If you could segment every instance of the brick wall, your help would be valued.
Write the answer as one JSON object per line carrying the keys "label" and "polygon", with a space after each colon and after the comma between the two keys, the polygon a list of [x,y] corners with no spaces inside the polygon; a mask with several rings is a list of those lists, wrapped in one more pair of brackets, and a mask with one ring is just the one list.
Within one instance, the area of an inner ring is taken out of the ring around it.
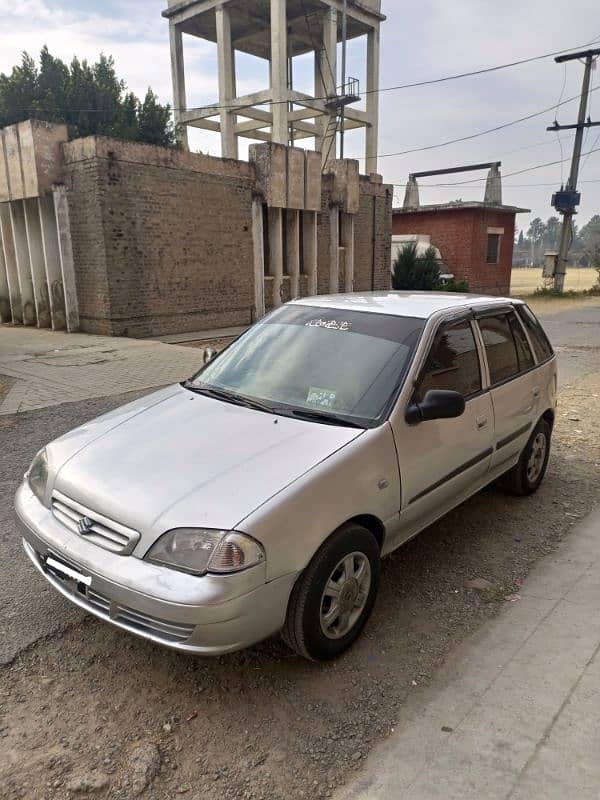
{"label": "brick wall", "polygon": [[[479,207],[475,208],[461,208],[425,210],[412,213],[398,213],[393,215],[393,234],[430,234],[432,244],[439,248],[446,268],[458,279],[468,281],[471,291],[492,294],[509,294],[510,287],[515,220],[515,212]],[[499,264],[486,263],[488,228],[503,228]]]}
{"label": "brick wall", "polygon": [[[92,136],[64,145],[64,153],[81,329],[88,332],[139,337],[249,324],[254,318],[253,251],[251,209],[256,183],[252,164]],[[363,179],[360,183],[360,208],[356,223],[356,290],[390,287],[391,188]],[[325,294],[329,288],[329,179],[324,179],[323,203],[318,226],[318,289]],[[300,292],[306,293],[306,278],[301,275]],[[284,281],[286,300],[290,281]]]}

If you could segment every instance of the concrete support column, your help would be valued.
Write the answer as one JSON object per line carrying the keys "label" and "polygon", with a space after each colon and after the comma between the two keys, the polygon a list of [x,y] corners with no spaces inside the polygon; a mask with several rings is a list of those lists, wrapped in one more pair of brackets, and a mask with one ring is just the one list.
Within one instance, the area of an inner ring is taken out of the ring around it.
{"label": "concrete support column", "polygon": [[39,198],[39,217],[46,275],[51,322],[53,330],[63,330],[66,326],[64,293],[56,217],[55,212],[54,200],[52,195],[46,195]]}
{"label": "concrete support column", "polygon": [[268,212],[269,218],[268,222],[269,234],[270,275],[273,277],[273,306],[276,307],[282,305],[283,271],[283,210],[280,208],[270,208]]}
{"label": "concrete support column", "polygon": [[307,276],[307,296],[313,296],[318,293],[317,278],[318,245],[317,232],[317,212],[309,211],[303,212],[303,244],[304,270]]}
{"label": "concrete support column", "polygon": [[37,320],[29,250],[25,222],[24,201],[19,200],[9,202],[13,233],[19,288],[21,299],[24,325],[35,325]]}
{"label": "concrete support column", "polygon": [[8,291],[8,296],[10,308],[10,315],[14,324],[22,324],[23,320],[22,307],[17,268],[15,248],[9,202],[0,203],[0,243],[2,246]]}
{"label": "concrete support column", "polygon": [[169,26],[170,42],[171,64],[174,106],[174,117],[177,128],[177,139],[179,143],[185,150],[189,150],[187,126],[180,124],[181,115],[187,108],[184,67],[184,60],[182,34],[180,27],[171,21]]}
{"label": "concrete support column", "polygon": [[[232,44],[230,16],[229,7],[219,5],[216,9],[216,22],[218,61],[219,95],[219,104],[226,107],[231,105],[236,95],[235,60],[235,54]],[[235,133],[236,115],[226,108],[222,108],[220,115],[222,151],[222,157],[238,159],[238,145]]]}
{"label": "concrete support column", "polygon": [[264,228],[263,207],[262,198],[258,197],[254,197],[252,203],[252,228],[253,244],[254,266],[254,287],[255,309],[256,319],[263,317],[265,313],[264,282],[265,270],[264,239]]}
{"label": "concrete support column", "polygon": [[[323,15],[320,46],[315,55],[315,98],[322,98],[334,96],[337,91],[337,9],[328,9]],[[329,124],[331,117],[326,115],[315,120],[320,133],[316,138],[316,150],[322,154],[322,161],[323,167],[328,160],[336,159],[335,128]]]}
{"label": "concrete support column", "polygon": [[286,245],[287,253],[287,262],[288,272],[290,279],[290,289],[291,299],[295,299],[299,297],[300,291],[299,281],[300,271],[300,212],[296,210],[287,210],[287,217]]}
{"label": "concrete support column", "polygon": [[50,319],[49,296],[41,231],[38,202],[37,198],[24,199],[25,226],[29,253],[37,322],[38,328],[48,328],[51,323]]}
{"label": "concrete support column", "polygon": [[330,246],[329,257],[330,261],[329,268],[329,293],[334,294],[339,292],[339,249],[340,241],[339,237],[340,225],[340,210],[338,206],[332,206],[330,209]]}
{"label": "concrete support column", "polygon": [[63,185],[53,186],[54,201],[61,267],[62,281],[64,289],[66,328],[68,332],[76,332],[79,328],[79,308],[76,288],[74,264],[71,239],[70,221],[66,189]]}
{"label": "concrete support column", "polygon": [[10,307],[10,303],[8,281],[3,248],[0,236],[0,323],[6,323],[11,321],[12,317]]}
{"label": "concrete support column", "polygon": [[341,235],[342,239],[341,243],[345,251],[345,268],[344,291],[349,292],[354,291],[354,233],[355,219],[353,214],[342,213],[341,226]]}
{"label": "concrete support column", "polygon": [[365,160],[366,166],[365,170],[367,174],[378,173],[378,143],[379,121],[379,76],[380,54],[380,33],[378,28],[370,31],[368,35],[367,48],[367,84],[366,107],[369,122],[366,132],[366,147]]}
{"label": "concrete support column", "polygon": [[271,14],[271,87],[273,104],[271,108],[273,117],[272,130],[272,141],[279,144],[288,145],[288,67],[287,44],[287,19],[286,0],[271,0],[270,4]]}

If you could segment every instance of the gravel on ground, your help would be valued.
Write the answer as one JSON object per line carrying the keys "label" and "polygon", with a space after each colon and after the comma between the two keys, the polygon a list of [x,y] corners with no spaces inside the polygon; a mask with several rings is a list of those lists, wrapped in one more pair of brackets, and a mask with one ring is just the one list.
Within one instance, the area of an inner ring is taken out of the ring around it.
{"label": "gravel on ground", "polygon": [[[553,550],[598,500],[600,485],[600,430],[597,421],[600,375],[597,371],[562,389],[549,472],[537,495],[518,499],[490,486],[383,561],[382,586],[372,620],[352,650],[334,662],[319,665],[302,661],[275,638],[244,652],[212,660],[173,654],[114,629],[90,617],[78,618],[57,635],[51,636],[23,651],[0,672],[0,796],[3,800],[99,797],[126,800],[136,796],[165,800],[180,796],[201,800],[290,800],[327,797],[357,769],[376,742],[392,733],[402,703],[415,687],[428,682],[453,646],[511,601],[518,601],[519,587],[534,562]],[[61,433],[65,420],[46,415],[42,430],[29,430],[28,445]],[[88,417],[98,413],[98,401],[88,405]],[[23,417],[40,419],[45,411]]]}

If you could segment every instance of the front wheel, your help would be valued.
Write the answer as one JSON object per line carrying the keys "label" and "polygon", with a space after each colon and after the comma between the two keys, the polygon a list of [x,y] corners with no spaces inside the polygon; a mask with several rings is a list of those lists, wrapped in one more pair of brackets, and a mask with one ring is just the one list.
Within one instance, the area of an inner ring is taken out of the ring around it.
{"label": "front wheel", "polygon": [[339,529],[321,547],[295,585],[290,598],[285,625],[282,634],[287,644],[299,654],[311,660],[319,661],[334,658],[348,648],[358,637],[370,615],[376,598],[380,573],[380,550],[373,534],[365,528],[357,524],[348,524]]}
{"label": "front wheel", "polygon": [[518,495],[528,495],[537,491],[545,475],[550,451],[552,429],[548,422],[542,418],[534,429],[528,442],[523,451],[517,464],[500,479],[502,487],[511,492]]}

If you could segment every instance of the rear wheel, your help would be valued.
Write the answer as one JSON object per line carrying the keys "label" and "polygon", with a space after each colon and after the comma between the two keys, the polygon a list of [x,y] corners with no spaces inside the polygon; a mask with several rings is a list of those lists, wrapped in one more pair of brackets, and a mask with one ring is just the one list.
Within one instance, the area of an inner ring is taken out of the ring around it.
{"label": "rear wheel", "polygon": [[349,524],[342,527],[323,544],[297,582],[291,594],[283,636],[287,644],[299,654],[309,659],[317,661],[333,658],[348,648],[358,637],[372,611],[379,583],[380,569],[380,554],[379,547],[372,533],[360,525]]}
{"label": "rear wheel", "polygon": [[511,492],[518,495],[528,495],[537,491],[545,475],[550,451],[552,428],[546,420],[541,419],[535,428],[516,465],[500,479],[502,487]]}

